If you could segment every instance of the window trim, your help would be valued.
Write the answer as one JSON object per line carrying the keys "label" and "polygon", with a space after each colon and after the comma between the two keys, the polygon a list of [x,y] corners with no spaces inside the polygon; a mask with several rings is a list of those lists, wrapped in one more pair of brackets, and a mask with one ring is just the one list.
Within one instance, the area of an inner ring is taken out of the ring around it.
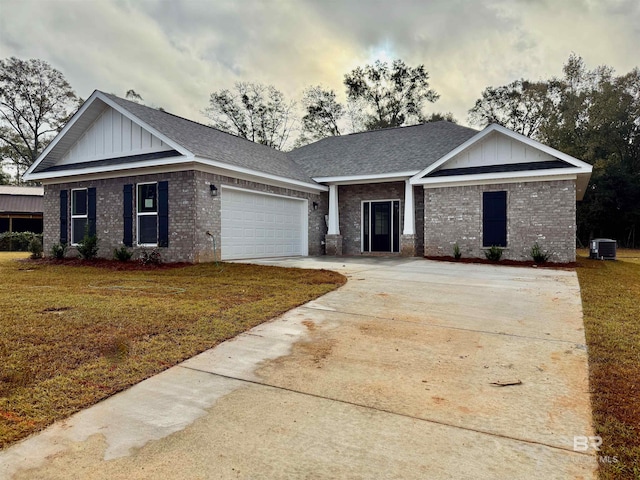
{"label": "window trim", "polygon": [[[73,246],[78,246],[79,242],[74,243],[74,219],[85,219],[86,222],[85,225],[88,225],[89,219],[88,220],[89,208],[89,197],[88,188],[83,188],[71,189],[70,202],[70,224],[70,234],[71,232],[70,245]],[[85,191],[86,193],[85,199],[86,203],[85,215],[80,215],[74,214],[74,192],[78,191]]]}
{"label": "window trim", "polygon": [[[158,181],[152,182],[141,182],[136,184],[135,196],[136,214],[136,244],[141,247],[158,247],[158,240],[159,236],[158,227],[159,210],[158,199]],[[145,185],[156,185],[156,205],[155,212],[139,212],[140,204],[140,196],[139,187]],[[140,243],[140,216],[156,216],[156,243]]]}

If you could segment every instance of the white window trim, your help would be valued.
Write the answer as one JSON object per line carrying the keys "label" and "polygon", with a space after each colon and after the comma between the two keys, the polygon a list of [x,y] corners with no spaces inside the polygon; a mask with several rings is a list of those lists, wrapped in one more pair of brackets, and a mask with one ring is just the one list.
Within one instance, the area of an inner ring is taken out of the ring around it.
{"label": "white window trim", "polygon": [[[140,237],[139,218],[142,216],[154,216],[158,217],[158,181],[154,182],[145,182],[137,183],[135,192],[136,220],[136,244],[141,247],[158,247],[158,233],[157,229],[158,225],[158,221],[156,219],[156,243],[140,243]],[[156,212],[139,212],[139,186],[146,185],[152,185],[156,185]]]}
{"label": "white window trim", "polygon": [[[391,232],[391,247],[388,253],[395,253],[397,252],[393,252],[393,230],[394,226],[393,217],[393,202],[399,202],[399,207],[403,207],[401,201],[398,197],[394,199],[383,199],[361,200],[361,231],[360,235],[361,239],[361,253],[372,253],[371,248],[371,243],[372,239],[371,230],[372,225],[371,218],[371,203],[386,202],[391,203],[391,226],[390,224]],[[369,202],[369,228],[368,235],[369,243],[367,252],[364,249],[364,204]],[[386,253],[388,252],[380,252],[382,253]]]}
{"label": "white window trim", "polygon": [[[88,188],[80,188],[76,189],[72,189],[71,192],[70,204],[71,222],[70,235],[71,233],[70,244],[72,246],[77,246],[79,243],[73,243],[74,235],[74,219],[80,219],[84,218],[88,225]],[[74,191],[86,191],[86,215],[74,215],[73,210],[74,212]]]}

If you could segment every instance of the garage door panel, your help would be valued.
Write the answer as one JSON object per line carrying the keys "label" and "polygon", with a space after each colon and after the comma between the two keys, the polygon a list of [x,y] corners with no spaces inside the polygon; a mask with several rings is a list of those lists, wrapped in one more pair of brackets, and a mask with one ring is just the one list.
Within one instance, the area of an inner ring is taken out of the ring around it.
{"label": "garage door panel", "polygon": [[306,240],[306,202],[289,197],[280,197],[233,189],[223,187],[221,197],[222,259],[231,259],[254,258],[273,256],[283,256],[306,255],[307,251]]}

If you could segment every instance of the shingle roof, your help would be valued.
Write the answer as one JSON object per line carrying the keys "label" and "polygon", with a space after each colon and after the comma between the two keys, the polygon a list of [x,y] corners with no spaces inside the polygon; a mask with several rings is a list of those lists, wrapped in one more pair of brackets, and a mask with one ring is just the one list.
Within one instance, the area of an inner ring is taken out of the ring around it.
{"label": "shingle roof", "polygon": [[479,132],[475,130],[444,121],[411,126],[371,131],[336,137],[330,137],[291,151],[288,155],[297,163],[313,178],[360,175],[370,175],[416,171],[424,169]]}
{"label": "shingle roof", "polygon": [[295,163],[284,153],[269,147],[252,142],[199,123],[165,112],[129,101],[110,94],[102,92],[105,96],[172,140],[198,156],[228,164],[282,177],[309,183],[314,183],[301,167]]}

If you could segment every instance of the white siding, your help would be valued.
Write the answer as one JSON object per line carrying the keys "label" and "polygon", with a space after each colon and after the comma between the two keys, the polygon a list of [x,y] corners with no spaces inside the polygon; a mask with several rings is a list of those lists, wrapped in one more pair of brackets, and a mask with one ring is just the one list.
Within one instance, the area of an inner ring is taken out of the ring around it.
{"label": "white siding", "polygon": [[510,138],[502,134],[494,132],[478,143],[457,155],[445,163],[440,170],[458,168],[462,168],[495,165],[551,161],[556,160],[556,158],[521,142]]}
{"label": "white siding", "polygon": [[150,153],[172,150],[171,148],[149,132],[115,110],[108,107],[70,148],[57,164],[72,164],[101,159]]}

